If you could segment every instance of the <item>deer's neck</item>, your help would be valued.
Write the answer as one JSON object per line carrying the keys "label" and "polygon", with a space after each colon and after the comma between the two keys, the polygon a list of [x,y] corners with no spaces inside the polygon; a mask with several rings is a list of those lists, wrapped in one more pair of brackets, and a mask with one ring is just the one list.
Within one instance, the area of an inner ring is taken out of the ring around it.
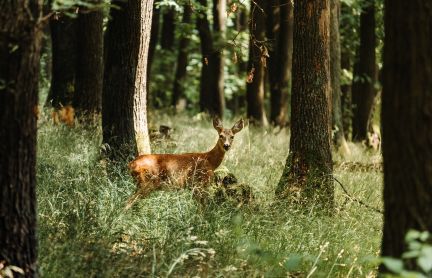
{"label": "deer's neck", "polygon": [[222,163],[225,153],[225,151],[217,142],[213,149],[208,152],[207,153],[207,159],[214,170],[215,169]]}

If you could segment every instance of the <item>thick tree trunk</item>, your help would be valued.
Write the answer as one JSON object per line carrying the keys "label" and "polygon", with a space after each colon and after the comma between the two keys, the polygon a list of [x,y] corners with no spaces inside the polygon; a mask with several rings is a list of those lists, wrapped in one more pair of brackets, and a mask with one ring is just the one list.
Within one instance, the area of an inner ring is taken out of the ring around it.
{"label": "thick tree trunk", "polygon": [[137,154],[150,153],[150,148],[147,125],[146,94],[146,77],[147,63],[153,5],[153,1],[131,0],[127,2],[121,1],[113,2],[121,9],[111,9],[111,19],[108,24],[105,43],[106,47],[106,61],[104,75],[102,122],[103,130],[103,143],[110,145],[111,157],[115,159],[121,158],[123,154],[139,153]]}
{"label": "thick tree trunk", "polygon": [[[97,115],[101,112],[101,107],[103,80],[103,11],[99,10],[90,12],[83,10],[78,17],[78,34],[79,38],[78,42],[76,76],[76,88],[74,96],[74,107],[80,117],[84,116],[89,120],[94,120]],[[100,1],[94,2],[99,3]]]}
{"label": "thick tree trunk", "polygon": [[330,146],[329,124],[331,119],[329,108],[330,93],[329,44],[330,5],[329,0],[319,0],[315,1],[297,1],[294,8],[293,66],[291,124],[291,131],[290,148],[284,171],[275,194],[282,196],[288,196],[292,201],[307,204],[314,202],[320,207],[333,208],[334,190],[332,179],[332,160]]}
{"label": "thick tree trunk", "polygon": [[168,50],[172,51],[174,47],[175,35],[175,20],[176,12],[174,8],[172,7],[167,7],[167,9],[163,14],[163,21],[161,38],[160,45],[162,49]]}
{"label": "thick tree trunk", "polygon": [[376,45],[375,24],[375,8],[373,0],[364,1],[367,6],[362,9],[360,20],[360,46],[356,63],[357,64],[354,68],[354,80],[352,90],[352,98],[354,114],[352,123],[353,125],[353,141],[359,141],[366,140],[369,124],[370,117],[376,93],[375,87],[376,77],[376,60],[375,49]]}
{"label": "thick tree trunk", "polygon": [[250,30],[249,56],[248,75],[246,94],[247,108],[247,115],[253,125],[265,126],[268,124],[264,108],[265,86],[265,69],[268,56],[267,50],[262,43],[266,38],[266,16],[262,10],[260,10],[266,6],[265,0],[251,0],[251,14],[249,26]]}
{"label": "thick tree trunk", "polygon": [[290,90],[292,61],[292,54],[293,18],[293,8],[291,0],[274,0],[269,2],[268,30],[267,31],[268,37],[272,42],[273,46],[270,52],[269,63],[270,100],[271,107],[270,114],[270,120],[273,125],[283,126],[286,124],[287,104],[288,95]]}
{"label": "thick tree trunk", "polygon": [[[223,116],[224,104],[224,98],[223,85],[221,88],[220,79],[220,73],[221,75],[220,66],[221,64],[219,50],[215,48],[214,42],[210,28],[210,24],[205,13],[203,13],[197,17],[196,23],[201,42],[202,62],[200,85],[200,107],[201,111],[205,111],[213,115],[221,117]],[[200,4],[205,7],[207,6],[207,0],[199,0]]]}
{"label": "thick tree trunk", "polygon": [[343,154],[349,154],[350,152],[345,138],[343,126],[343,118],[341,100],[341,87],[340,83],[341,69],[341,50],[340,43],[339,26],[340,4],[339,0],[330,0],[331,5],[330,18],[330,65],[332,105],[332,119],[333,141],[335,148]]}
{"label": "thick tree trunk", "polygon": [[35,173],[36,155],[36,143],[38,100],[39,63],[42,34],[42,28],[39,22],[42,8],[41,1],[1,1],[0,6],[0,146],[0,261],[5,261],[7,265],[14,265],[23,269],[25,277],[33,277],[37,275],[36,200],[36,177]]}
{"label": "thick tree trunk", "polygon": [[[179,104],[180,100],[186,101],[184,94],[184,89],[185,87],[184,80],[187,74],[188,54],[188,48],[190,41],[189,34],[182,34],[179,44],[179,50],[177,60],[177,65],[175,77],[174,81],[173,92],[172,104],[175,108]],[[192,8],[190,4],[184,5],[183,24],[190,24],[191,22]]]}
{"label": "thick tree trunk", "polygon": [[[407,249],[404,239],[407,232],[411,229],[422,231],[432,231],[432,208],[431,204],[432,196],[432,69],[432,11],[429,1],[415,0],[411,1],[397,0],[385,0],[385,28],[382,109],[384,176],[384,225],[382,247],[382,256],[400,257]],[[413,265],[407,266],[412,269]]]}
{"label": "thick tree trunk", "polygon": [[59,108],[66,105],[70,105],[72,102],[75,90],[75,76],[77,61],[77,20],[66,15],[60,15],[59,18],[54,17],[50,20],[52,49],[52,71],[51,88],[47,100],[47,104],[51,104],[54,108]]}

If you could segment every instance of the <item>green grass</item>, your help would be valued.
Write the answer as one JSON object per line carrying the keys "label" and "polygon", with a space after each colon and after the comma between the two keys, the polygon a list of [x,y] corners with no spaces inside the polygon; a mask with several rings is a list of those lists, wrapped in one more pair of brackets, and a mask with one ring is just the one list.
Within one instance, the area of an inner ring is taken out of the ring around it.
{"label": "green grass", "polygon": [[[305,277],[312,272],[311,277],[372,277],[377,269],[370,261],[371,257],[378,255],[380,247],[382,216],[356,204],[345,197],[340,187],[336,186],[336,212],[333,217],[323,216],[311,209],[306,211],[275,201],[274,191],[283,168],[288,151],[289,137],[285,130],[278,133],[273,130],[261,131],[246,128],[236,136],[234,145],[221,165],[234,174],[240,181],[251,186],[255,196],[252,204],[238,208],[229,203],[202,208],[192,197],[189,190],[155,192],[128,211],[123,210],[127,199],[134,191],[135,185],[124,167],[114,168],[114,174],[107,175],[106,163],[100,159],[101,129],[97,128],[53,126],[45,114],[41,116],[38,138],[37,186],[38,204],[39,269],[42,277],[145,277],[154,276],[190,277],[194,276],[227,277]],[[153,115],[152,125],[166,124],[174,128],[172,140],[158,142],[152,146],[155,153],[205,151],[214,145],[217,135],[209,120],[182,116],[173,117]],[[377,171],[365,172],[335,167],[335,174],[346,186],[353,196],[375,207],[381,207],[382,174]],[[381,160],[379,156],[365,151],[359,146],[351,145],[354,153],[347,160],[368,163]],[[343,160],[335,155],[338,162]]]}

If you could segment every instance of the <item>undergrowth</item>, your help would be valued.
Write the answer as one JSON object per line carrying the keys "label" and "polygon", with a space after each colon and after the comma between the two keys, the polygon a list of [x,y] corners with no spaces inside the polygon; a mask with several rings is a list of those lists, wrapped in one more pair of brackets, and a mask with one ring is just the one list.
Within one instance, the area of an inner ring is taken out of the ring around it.
{"label": "undergrowth", "polygon": [[[107,164],[100,156],[101,132],[100,127],[85,127],[78,125],[72,128],[51,124],[46,114],[41,117],[38,134],[37,177],[39,257],[39,270],[42,277],[190,277],[194,276],[207,277],[374,277],[377,270],[371,259],[378,255],[381,236],[382,216],[354,202],[343,194],[342,188],[335,184],[337,209],[333,216],[324,216],[316,212],[313,207],[304,211],[274,200],[274,192],[288,153],[289,139],[287,130],[255,130],[247,127],[236,136],[233,147],[226,156],[221,168],[233,173],[241,182],[250,185],[255,197],[251,203],[240,207],[229,203],[215,204],[203,208],[193,199],[190,190],[155,192],[126,212],[123,209],[129,196],[134,192],[135,186],[132,179],[123,167],[115,168],[115,174],[107,174]],[[206,151],[212,147],[218,137],[209,119],[198,117],[152,115],[151,120],[154,127],[163,124],[174,128],[170,139],[158,140],[152,145],[153,153]],[[378,171],[338,166],[347,164],[344,160],[366,164],[379,163],[380,156],[366,151],[360,146],[350,144],[353,154],[345,159],[335,156],[335,175],[355,197],[377,208],[381,207],[382,174]]]}

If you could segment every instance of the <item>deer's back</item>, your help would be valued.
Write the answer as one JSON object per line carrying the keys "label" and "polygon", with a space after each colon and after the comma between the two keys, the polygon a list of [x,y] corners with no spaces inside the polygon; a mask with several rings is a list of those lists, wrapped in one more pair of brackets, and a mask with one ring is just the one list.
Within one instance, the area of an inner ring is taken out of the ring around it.
{"label": "deer's back", "polygon": [[205,154],[199,153],[190,153],[186,154],[151,154],[139,156],[128,165],[134,175],[146,173],[145,174],[154,176],[158,176],[162,178],[170,177],[174,177],[178,178],[180,176],[189,176],[194,173],[207,172],[210,168]]}

